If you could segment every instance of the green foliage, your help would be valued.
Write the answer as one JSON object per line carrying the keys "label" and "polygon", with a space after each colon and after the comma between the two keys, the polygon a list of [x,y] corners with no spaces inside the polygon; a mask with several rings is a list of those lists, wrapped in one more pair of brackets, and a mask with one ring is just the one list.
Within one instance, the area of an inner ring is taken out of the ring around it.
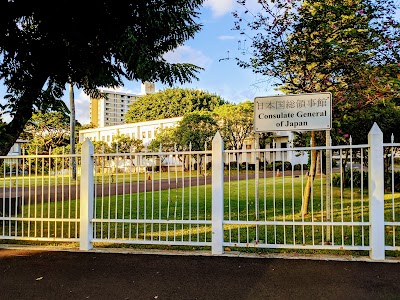
{"label": "green foliage", "polygon": [[125,114],[125,122],[130,123],[176,117],[181,117],[187,113],[198,111],[212,111],[217,107],[225,103],[225,101],[220,98],[220,96],[199,90],[175,88],[169,88],[157,93],[145,95],[130,105],[129,111]]}
{"label": "green foliage", "polygon": [[[393,123],[392,118],[380,117],[382,106],[392,107],[390,102],[399,97],[400,69],[400,26],[394,15],[399,6],[392,0],[357,0],[353,1],[331,0],[327,1],[311,0],[295,0],[291,1],[261,1],[262,11],[251,22],[238,12],[234,13],[237,20],[235,28],[244,33],[249,29],[249,34],[256,33],[252,38],[252,58],[248,61],[237,60],[239,65],[276,80],[276,84],[284,93],[333,92],[333,126],[332,137],[334,143],[347,142],[349,135],[360,137],[361,124],[367,119],[368,132],[371,126],[371,119],[380,119],[382,128]],[[246,0],[237,2],[246,7]],[[323,141],[325,137],[321,135],[317,140]]]}
{"label": "green foliage", "polygon": [[69,125],[69,118],[61,112],[54,112],[42,113],[38,113],[33,115],[32,117],[25,127],[24,132],[21,137],[22,138],[29,140],[29,143],[25,146],[26,154],[49,154],[50,150],[59,147],[67,146],[69,143],[70,130]]}
{"label": "green foliage", "polygon": [[398,126],[400,118],[400,107],[395,105],[392,101],[387,101],[385,102],[380,102],[374,105],[369,106],[368,109],[362,110],[350,109],[344,116],[340,123],[341,127],[336,130],[337,136],[344,136],[348,137],[351,135],[353,144],[363,144],[368,142],[368,134],[375,122],[377,123],[383,133],[385,143],[386,142],[390,142],[393,133],[395,140],[400,140],[400,131],[398,130]]}
{"label": "green foliage", "polygon": [[235,149],[237,150],[242,148],[246,139],[251,137],[253,132],[254,106],[253,102],[246,101],[238,104],[225,104],[221,106],[215,108],[214,112],[218,127],[222,137],[224,140],[226,149]]}
{"label": "green foliage", "polygon": [[96,142],[92,142],[94,147],[94,153],[104,154],[109,153],[113,153],[113,149],[107,143],[103,141],[94,141]]}
{"label": "green foliage", "polygon": [[361,176],[361,172],[357,170],[346,169],[343,175],[338,174],[334,174],[332,182],[333,187],[340,187],[342,183],[343,184],[343,188],[350,188],[352,183],[354,187],[361,187],[361,181],[363,181],[363,187],[364,189],[368,189],[368,172],[363,172],[363,176]]}
{"label": "green foliage", "polygon": [[174,151],[177,144],[179,142],[176,137],[176,128],[174,127],[168,127],[170,128],[165,128],[161,130],[156,134],[154,139],[152,140],[148,146],[148,149],[155,152],[160,151],[170,151],[168,152]]}
{"label": "green foliage", "polygon": [[[340,176],[340,174],[334,174],[332,184],[336,187],[341,187],[341,179],[343,182],[343,188],[349,188],[353,183],[353,187],[361,188],[361,178],[363,178],[363,189],[368,189],[368,171],[364,171],[362,177],[360,171],[356,170],[351,171],[350,169],[345,169],[344,176]],[[392,172],[385,172],[384,184],[385,190],[389,192],[392,191]],[[400,192],[400,171],[395,171],[394,174],[394,187],[393,185],[394,192]]]}
{"label": "green foliage", "polygon": [[129,136],[125,135],[116,135],[118,136],[114,136],[111,144],[111,148],[112,152],[117,153],[124,153],[139,152],[144,148],[142,140],[131,138]]}
{"label": "green foliage", "polygon": [[161,151],[188,150],[190,146],[192,151],[200,151],[204,150],[207,142],[207,149],[211,148],[212,139],[217,131],[217,125],[212,113],[205,111],[194,111],[196,112],[186,113],[176,127],[168,128],[162,130],[156,134],[154,139],[151,142],[148,148],[152,151],[159,151],[161,146]]}
{"label": "green foliage", "polygon": [[202,27],[196,22],[199,8],[204,0],[191,0],[169,1],[162,0],[142,1],[116,1],[107,0],[99,1],[94,5],[82,6],[81,2],[60,0],[55,6],[44,2],[3,1],[0,11],[0,78],[7,87],[6,103],[2,110],[11,113],[13,119],[0,136],[1,144],[0,154],[6,154],[22,131],[34,111],[59,110],[67,110],[61,98],[67,82],[95,97],[101,96],[97,87],[115,87],[124,84],[122,79],[146,81],[157,81],[171,85],[177,81],[182,83],[196,79],[196,75],[200,68],[188,63],[171,64],[164,59],[163,55],[181,45],[187,40],[192,38]]}
{"label": "green foliage", "polygon": [[200,151],[208,149],[211,149],[212,140],[217,131],[217,125],[211,113],[203,111],[197,112],[188,113],[184,116],[176,128],[175,135],[178,142],[179,147],[188,149],[190,145],[192,150],[196,151]]}

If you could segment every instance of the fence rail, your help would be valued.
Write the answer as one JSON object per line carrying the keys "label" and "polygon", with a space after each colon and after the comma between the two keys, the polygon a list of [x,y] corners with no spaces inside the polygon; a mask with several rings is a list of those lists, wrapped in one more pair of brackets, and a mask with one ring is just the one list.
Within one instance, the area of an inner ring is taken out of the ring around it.
{"label": "fence rail", "polygon": [[[43,155],[0,157],[0,240],[79,242],[81,249],[89,249],[101,243],[211,247],[213,254],[221,254],[228,248],[244,248],[299,249],[369,251],[372,259],[381,260],[385,258],[385,251],[400,251],[400,212],[399,208],[400,178],[396,157],[399,143],[383,143],[382,132],[374,125],[367,145],[353,145],[241,150],[226,150],[218,133],[213,141],[212,150],[97,154],[89,140],[85,141],[80,155]],[[292,165],[284,159],[299,154],[316,155],[317,167],[313,172],[307,165]],[[305,197],[309,182],[309,200]]]}

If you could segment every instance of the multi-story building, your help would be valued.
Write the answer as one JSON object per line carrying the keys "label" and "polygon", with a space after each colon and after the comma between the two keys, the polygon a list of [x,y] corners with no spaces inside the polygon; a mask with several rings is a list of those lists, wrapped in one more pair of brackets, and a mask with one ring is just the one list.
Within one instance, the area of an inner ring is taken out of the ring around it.
{"label": "multi-story building", "polygon": [[154,83],[144,82],[141,88],[141,94],[133,94],[122,92],[115,91],[101,90],[101,92],[105,93],[107,97],[98,99],[94,98],[90,98],[90,122],[97,127],[103,127],[123,124],[124,122],[125,115],[129,108],[129,105],[136,101],[140,97],[147,94],[155,92],[155,88]]}

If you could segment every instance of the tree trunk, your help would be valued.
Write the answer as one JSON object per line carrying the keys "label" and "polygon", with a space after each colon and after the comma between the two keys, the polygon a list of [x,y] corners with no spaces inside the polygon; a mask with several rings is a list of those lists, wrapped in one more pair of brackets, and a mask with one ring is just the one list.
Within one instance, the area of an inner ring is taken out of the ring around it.
{"label": "tree trunk", "polygon": [[[317,151],[315,150],[311,150],[311,162],[309,174],[307,180],[306,186],[304,190],[302,206],[302,210],[301,212],[304,217],[307,214],[308,210],[308,205],[311,192],[311,187],[315,176],[315,172],[317,159]],[[311,133],[311,141],[312,147],[315,147],[315,133],[313,130]]]}
{"label": "tree trunk", "polygon": [[[70,154],[73,155],[75,154],[75,107],[74,94],[73,85],[74,84],[70,83],[69,93],[70,105]],[[76,180],[77,175],[76,174],[76,159],[75,157],[71,157],[72,169],[72,180]]]}
{"label": "tree trunk", "polygon": [[[0,156],[6,156],[9,152],[11,148],[14,144],[23,131],[27,122],[29,121],[32,116],[33,112],[33,106],[36,100],[39,96],[41,92],[42,88],[46,81],[47,77],[43,74],[38,74],[40,75],[32,76],[31,88],[25,91],[24,93],[18,101],[16,105],[14,116],[12,121],[0,128]],[[37,88],[32,88],[35,86]]]}

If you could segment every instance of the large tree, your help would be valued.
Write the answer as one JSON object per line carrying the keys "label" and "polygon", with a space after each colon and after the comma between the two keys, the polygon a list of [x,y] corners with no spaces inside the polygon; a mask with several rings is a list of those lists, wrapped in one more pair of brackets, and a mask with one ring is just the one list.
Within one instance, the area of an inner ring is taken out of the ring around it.
{"label": "large tree", "polygon": [[[235,13],[237,19],[236,28],[244,33],[253,34],[252,39],[253,55],[250,61],[238,61],[240,66],[253,69],[257,73],[274,77],[281,90],[287,93],[332,92],[334,96],[334,125],[338,125],[342,118],[359,100],[366,104],[376,104],[378,99],[361,98],[363,88],[360,83],[373,83],[374,78],[370,74],[388,73],[382,70],[392,69],[400,62],[399,51],[399,25],[393,18],[396,7],[392,0],[331,0],[327,1],[309,0],[293,0],[291,1],[259,1],[262,7],[262,12],[256,15],[253,21],[247,22],[247,18]],[[316,163],[316,154],[313,150],[310,174],[305,190],[303,212],[307,212],[308,197]],[[314,131],[312,137],[314,146],[316,140]],[[246,0],[240,0],[239,3],[245,6]],[[384,76],[377,81],[386,80]]]}
{"label": "large tree", "polygon": [[162,119],[166,118],[181,117],[187,113],[198,111],[211,111],[215,108],[225,103],[225,102],[220,96],[199,90],[192,89],[172,88],[168,88],[160,92],[152,94],[149,94],[140,98],[130,105],[129,111],[125,114],[125,123],[132,123],[150,120]]}
{"label": "large tree", "polygon": [[[254,72],[277,79],[276,85],[285,92],[290,93],[325,92],[337,89],[346,90],[353,88],[357,89],[358,80],[364,77],[364,68],[372,65],[384,65],[388,63],[399,62],[400,57],[398,52],[399,46],[398,25],[393,17],[395,6],[392,0],[331,0],[327,1],[309,0],[295,0],[291,1],[259,1],[262,6],[262,12],[256,15],[253,22],[247,22],[246,18],[234,13],[238,20],[235,28],[243,33],[252,35],[252,56],[249,61],[238,60],[239,65],[246,68],[251,68]],[[239,0],[241,4],[245,6],[247,1]]]}
{"label": "large tree", "polygon": [[[150,143],[149,148],[152,151],[186,151],[190,150],[195,151],[202,151],[211,149],[212,141],[218,128],[213,113],[206,111],[196,111],[185,114],[176,127],[166,128],[157,133],[155,137]],[[194,154],[193,159],[197,160],[198,157],[197,165],[201,167],[203,160],[203,155],[195,156]],[[179,158],[185,160],[184,164],[187,168],[188,162],[188,158],[185,154]],[[204,169],[202,166],[200,170]]]}
{"label": "large tree", "polygon": [[60,147],[64,147],[68,145],[70,136],[69,119],[68,117],[60,112],[54,112],[42,113],[38,113],[33,115],[26,125],[23,134],[20,136],[29,141],[26,146],[26,150],[28,154],[49,154],[51,150]]}
{"label": "large tree", "polygon": [[191,64],[169,64],[162,56],[191,38],[202,28],[196,21],[199,7],[204,0],[175,0],[121,1],[101,0],[86,6],[77,1],[60,1],[55,2],[3,1],[0,8],[0,80],[3,80],[7,88],[6,103],[2,110],[10,113],[13,120],[0,130],[0,155],[5,155],[23,130],[24,126],[31,117],[33,112],[66,107],[60,99],[68,82],[92,96],[99,97],[98,87],[115,87],[123,84],[122,79],[148,81],[158,81],[172,85],[176,81],[183,83],[195,78],[199,68]]}
{"label": "large tree", "polygon": [[222,136],[226,144],[227,149],[241,150],[243,146],[246,139],[251,137],[254,131],[253,120],[254,122],[254,107],[253,103],[249,101],[247,101],[237,104],[226,104],[219,107],[214,110],[216,121],[217,119],[218,126]]}

